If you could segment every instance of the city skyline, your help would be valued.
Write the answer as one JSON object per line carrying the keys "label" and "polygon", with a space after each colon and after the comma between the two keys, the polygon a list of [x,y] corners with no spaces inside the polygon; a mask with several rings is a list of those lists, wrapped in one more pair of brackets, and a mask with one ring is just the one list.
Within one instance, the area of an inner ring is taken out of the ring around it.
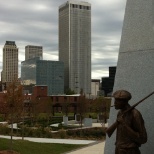
{"label": "city skyline", "polygon": [[[2,27],[0,31],[0,57],[0,70],[2,70],[2,49],[5,41],[15,41],[19,49],[19,69],[21,63],[25,58],[25,46],[30,45],[36,45],[43,46],[43,53],[44,60],[58,60],[58,9],[60,5],[66,2],[65,0],[53,1],[55,0],[35,1],[30,1],[16,0],[12,3],[7,0],[0,2],[0,8],[1,12],[0,17],[0,26]],[[84,0],[87,2],[91,3],[92,7],[92,79],[99,79],[104,76],[108,76],[108,66],[116,66],[117,62],[119,47],[120,40],[125,7],[126,3],[126,0],[116,0],[118,1],[111,0],[104,2],[98,0],[94,1],[90,0]],[[20,7],[24,5],[24,8]]]}

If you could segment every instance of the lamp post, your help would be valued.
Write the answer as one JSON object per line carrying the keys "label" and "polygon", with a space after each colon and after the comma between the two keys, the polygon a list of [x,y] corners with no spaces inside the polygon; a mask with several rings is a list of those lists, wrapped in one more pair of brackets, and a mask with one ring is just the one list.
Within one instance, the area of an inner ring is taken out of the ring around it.
{"label": "lamp post", "polygon": [[25,106],[24,101],[23,103],[23,119],[22,132],[22,140],[24,140],[24,120],[25,108],[24,110]]}
{"label": "lamp post", "polygon": [[41,97],[40,99],[40,95],[38,95],[35,99],[33,103],[33,114],[34,112],[33,118],[34,118],[33,122],[35,122],[35,125],[37,121],[36,118],[36,105],[37,107],[39,100],[40,102]]}
{"label": "lamp post", "polygon": [[13,104],[11,102],[10,106],[11,110],[11,139],[10,150],[12,150],[12,145],[13,141],[12,143],[13,135]]}
{"label": "lamp post", "polygon": [[105,124],[107,121],[107,104],[105,100]]}
{"label": "lamp post", "polygon": [[22,140],[24,140],[24,128],[25,116],[25,103],[27,103],[27,100],[24,100],[23,103],[23,118],[22,131]]}
{"label": "lamp post", "polygon": [[102,108],[103,115],[104,119],[104,123],[106,123],[107,119],[107,110],[106,112],[107,108],[106,105],[106,101],[103,101]]}
{"label": "lamp post", "polygon": [[13,96],[9,96],[10,98],[10,102],[9,106],[11,110],[11,137],[10,150],[14,149],[13,148],[13,111],[14,103],[15,99],[14,101],[15,94],[14,96],[15,90],[14,91],[14,86],[13,84],[12,95]]}

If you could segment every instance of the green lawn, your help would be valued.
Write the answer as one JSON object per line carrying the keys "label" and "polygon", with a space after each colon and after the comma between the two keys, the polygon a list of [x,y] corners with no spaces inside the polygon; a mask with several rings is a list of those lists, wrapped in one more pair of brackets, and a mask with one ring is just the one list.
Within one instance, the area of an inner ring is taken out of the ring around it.
{"label": "green lawn", "polygon": [[[37,153],[42,154],[61,154],[69,151],[74,150],[81,147],[86,146],[84,145],[80,145],[64,144],[56,144],[52,143],[54,144],[48,143],[38,143],[27,141],[23,140],[25,141],[19,140],[13,140],[13,150],[21,153],[22,154],[39,154]],[[11,143],[9,139],[4,139],[0,138],[0,150],[9,150],[10,144]]]}

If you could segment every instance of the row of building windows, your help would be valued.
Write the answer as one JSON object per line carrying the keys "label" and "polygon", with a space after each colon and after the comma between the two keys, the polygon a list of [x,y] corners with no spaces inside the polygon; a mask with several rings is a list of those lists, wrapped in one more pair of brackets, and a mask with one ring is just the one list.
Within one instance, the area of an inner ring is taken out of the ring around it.
{"label": "row of building windows", "polygon": [[90,6],[86,6],[74,4],[71,4],[71,8],[79,8],[80,9],[91,10],[91,7]]}
{"label": "row of building windows", "polygon": [[3,49],[3,51],[18,51],[18,49],[12,49],[7,48]]}
{"label": "row of building windows", "polygon": [[40,46],[27,46],[24,48],[29,49],[29,48],[32,49],[42,49],[44,47]]}
{"label": "row of building windows", "polygon": [[42,53],[44,51],[41,49],[28,49],[30,50],[25,50],[25,54],[31,54],[38,53]]}
{"label": "row of building windows", "polygon": [[[77,101],[77,97],[71,98],[70,100],[70,97],[65,96],[64,99],[66,101],[70,101],[74,100],[75,103]],[[56,102],[58,102],[60,100],[59,97],[55,97]],[[53,102],[53,97],[51,98],[52,100]]]}
{"label": "row of building windows", "polygon": [[12,68],[17,69],[17,66],[11,66],[6,64],[5,67],[6,65],[7,69],[14,69]]}
{"label": "row of building windows", "polygon": [[[89,6],[80,5],[76,4],[71,4],[70,7],[73,8],[82,9],[87,10],[91,10],[91,7]],[[58,10],[60,11],[59,12],[64,10],[69,7],[67,6],[69,5],[66,5]]]}

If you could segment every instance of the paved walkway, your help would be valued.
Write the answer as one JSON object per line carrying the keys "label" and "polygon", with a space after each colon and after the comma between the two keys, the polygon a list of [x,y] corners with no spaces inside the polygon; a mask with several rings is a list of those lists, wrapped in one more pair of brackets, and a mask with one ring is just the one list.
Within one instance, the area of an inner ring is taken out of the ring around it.
{"label": "paved walkway", "polygon": [[[43,138],[38,138],[24,137],[24,140],[33,141],[31,142],[47,143],[55,143],[72,144],[82,144],[87,145],[86,147],[79,149],[77,149],[77,150],[66,153],[64,154],[104,154],[104,148],[105,142],[100,142],[93,140],[81,140],[65,139],[59,139]],[[10,139],[10,136],[8,136],[0,135],[0,138],[5,138]],[[14,137],[13,135],[13,139],[15,140],[22,139],[22,137]]]}
{"label": "paved walkway", "polygon": [[[80,144],[87,145],[85,144],[89,145],[88,144],[96,143],[96,141],[94,140],[81,140],[67,139],[59,139],[45,138],[38,138],[28,137],[24,137],[24,140],[32,141],[32,142],[47,143],[53,143],[68,144]],[[5,138],[10,139],[10,136],[8,136],[0,135],[0,138]],[[14,137],[13,135],[13,139],[15,140],[22,139],[22,137]]]}
{"label": "paved walkway", "polygon": [[105,142],[98,142],[100,143],[91,144],[88,146],[74,151],[66,153],[67,154],[104,154],[104,150]]}

